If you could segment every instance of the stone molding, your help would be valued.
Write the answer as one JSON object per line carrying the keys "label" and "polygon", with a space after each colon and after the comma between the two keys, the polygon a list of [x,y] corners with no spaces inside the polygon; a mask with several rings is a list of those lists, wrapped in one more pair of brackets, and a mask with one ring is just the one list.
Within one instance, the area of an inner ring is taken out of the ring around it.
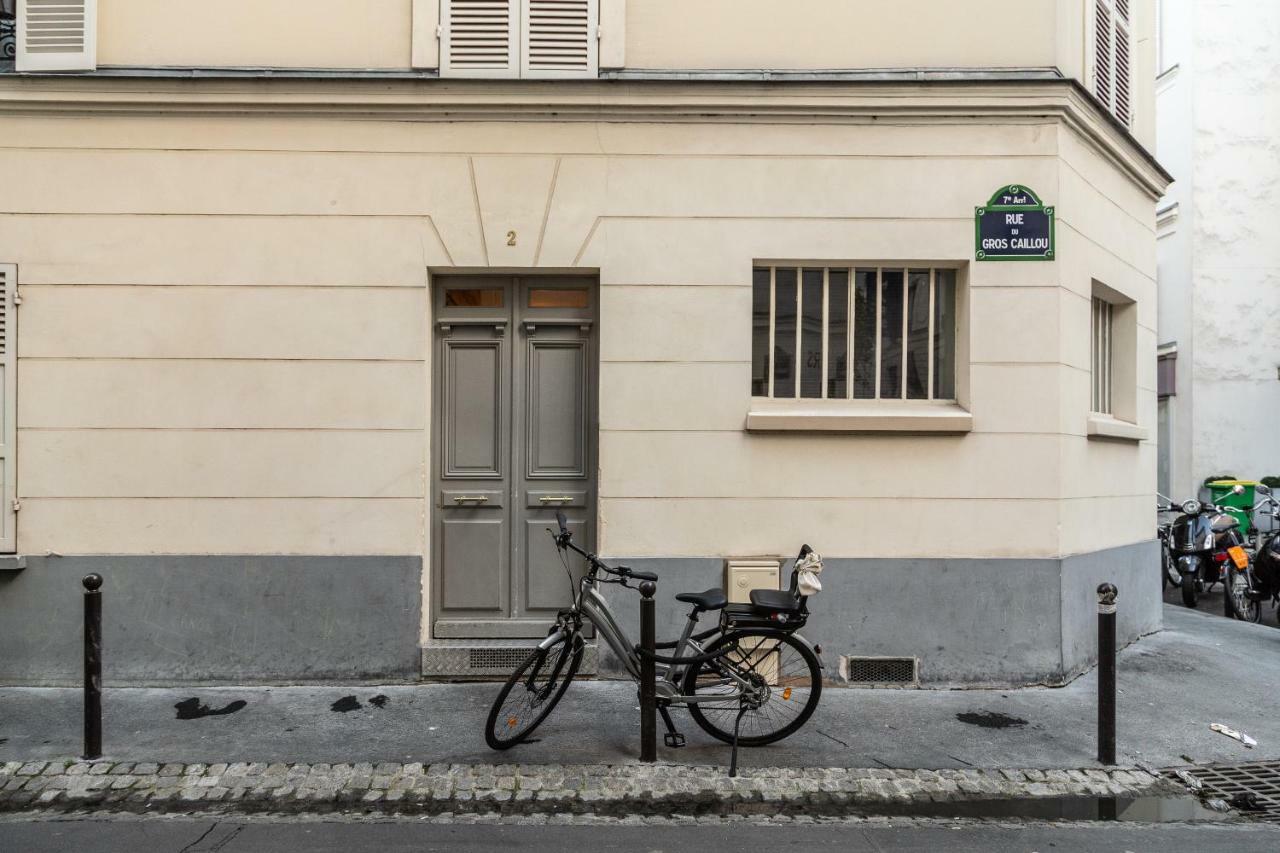
{"label": "stone molding", "polygon": [[957,123],[1019,123],[1052,119],[1062,123],[1117,167],[1154,200],[1163,195],[1173,176],[1075,80],[1023,78],[791,81],[786,82],[693,80],[562,81],[555,82],[283,77],[167,77],[92,75],[0,75],[0,114],[143,115],[269,115],[409,121],[589,122],[606,121],[663,123],[870,124],[886,120],[904,124]]}

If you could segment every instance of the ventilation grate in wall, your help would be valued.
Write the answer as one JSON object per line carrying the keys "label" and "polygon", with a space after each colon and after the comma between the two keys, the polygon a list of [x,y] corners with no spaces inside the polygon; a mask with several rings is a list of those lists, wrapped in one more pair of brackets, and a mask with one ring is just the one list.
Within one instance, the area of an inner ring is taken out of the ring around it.
{"label": "ventilation grate in wall", "polygon": [[918,659],[913,657],[883,657],[843,656],[841,660],[841,674],[851,686],[872,687],[901,687],[918,686]]}

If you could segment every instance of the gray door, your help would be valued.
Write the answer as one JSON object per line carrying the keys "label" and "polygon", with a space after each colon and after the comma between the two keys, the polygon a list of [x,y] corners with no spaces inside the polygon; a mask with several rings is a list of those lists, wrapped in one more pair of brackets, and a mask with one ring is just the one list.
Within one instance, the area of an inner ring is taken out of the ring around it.
{"label": "gray door", "polygon": [[[551,618],[570,602],[570,580],[545,529],[555,526],[555,510],[564,510],[577,541],[591,548],[594,533],[596,433],[594,325],[596,293],[594,280],[572,277],[439,276],[435,281],[435,345],[432,567],[435,638],[512,638],[544,636]],[[581,561],[573,560],[569,566],[578,577]]]}

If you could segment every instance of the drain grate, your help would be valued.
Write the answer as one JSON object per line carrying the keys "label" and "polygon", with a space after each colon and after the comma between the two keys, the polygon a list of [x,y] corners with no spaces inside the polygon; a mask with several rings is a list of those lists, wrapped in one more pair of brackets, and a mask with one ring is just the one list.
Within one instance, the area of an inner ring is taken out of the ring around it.
{"label": "drain grate", "polygon": [[913,657],[875,657],[841,656],[841,674],[846,682],[852,685],[868,687],[883,686],[901,687],[918,685],[918,659]]}
{"label": "drain grate", "polygon": [[527,647],[483,647],[469,649],[469,665],[472,670],[485,670],[500,669],[512,671],[529,656],[531,649]]}
{"label": "drain grate", "polygon": [[[1280,824],[1280,760],[1232,765],[1214,765],[1179,768],[1202,783],[1201,797],[1218,798],[1228,802],[1239,796],[1253,794],[1261,811],[1241,811],[1246,815],[1268,822]],[[1174,771],[1167,771],[1166,775],[1175,780],[1179,778]]]}

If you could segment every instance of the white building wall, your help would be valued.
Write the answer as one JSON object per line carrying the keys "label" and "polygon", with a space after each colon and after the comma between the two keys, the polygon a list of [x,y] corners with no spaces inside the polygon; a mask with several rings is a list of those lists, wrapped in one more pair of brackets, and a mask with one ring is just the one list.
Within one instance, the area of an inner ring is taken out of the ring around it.
{"label": "white building wall", "polygon": [[1164,3],[1166,66],[1175,64],[1159,94],[1160,126],[1158,156],[1178,181],[1165,200],[1180,205],[1173,233],[1158,242],[1161,280],[1160,341],[1178,343],[1179,374],[1171,454],[1174,490],[1179,497],[1192,493],[1205,476],[1226,472],[1249,478],[1280,474],[1280,443],[1275,442],[1275,425],[1280,418],[1280,343],[1275,320],[1280,313],[1280,209],[1276,202],[1280,186],[1280,56],[1274,48],[1280,37],[1280,4],[1225,0],[1213,3]]}

